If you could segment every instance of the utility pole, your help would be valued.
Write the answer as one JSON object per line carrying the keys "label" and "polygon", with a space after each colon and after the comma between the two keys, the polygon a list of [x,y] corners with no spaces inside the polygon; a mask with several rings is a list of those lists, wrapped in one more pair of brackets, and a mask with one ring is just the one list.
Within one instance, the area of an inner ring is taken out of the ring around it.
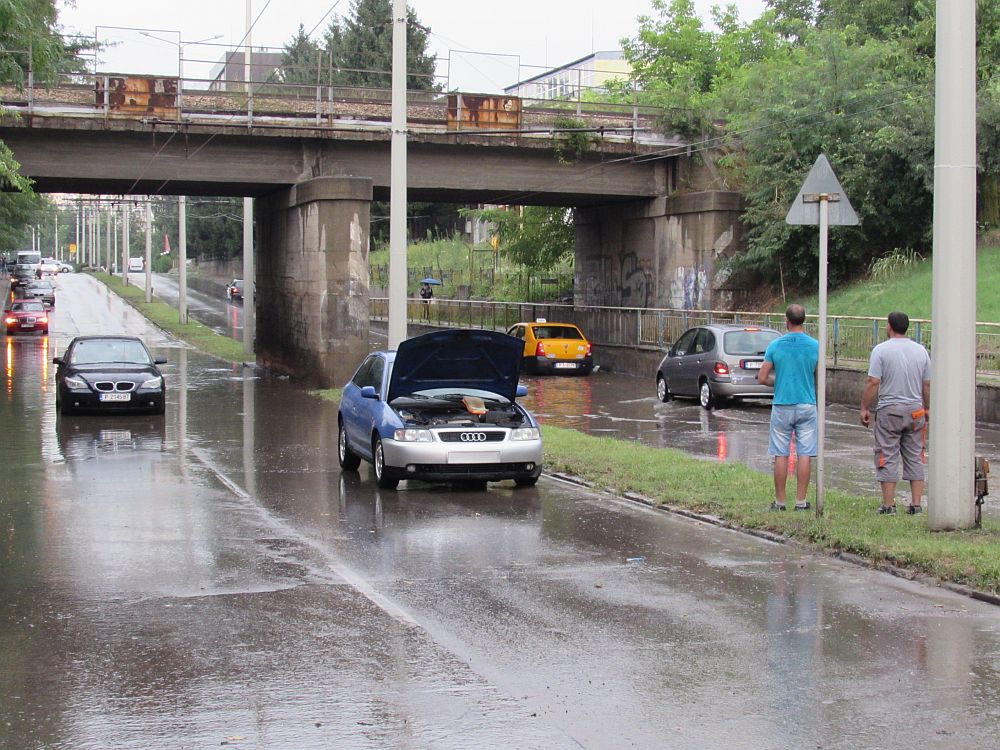
{"label": "utility pole", "polygon": [[146,195],[145,210],[145,299],[146,303],[152,303],[152,279],[151,275],[152,271],[151,267],[152,257],[152,215],[150,198]]}
{"label": "utility pole", "polygon": [[248,358],[254,359],[255,345],[255,276],[253,242],[253,198],[245,197],[243,201],[243,263],[244,267],[243,320],[243,333],[244,351]]}
{"label": "utility pole", "polygon": [[128,277],[127,262],[129,253],[128,218],[128,209],[127,200],[122,202],[122,229],[121,270],[123,285],[128,286]]}
{"label": "utility pole", "polygon": [[973,528],[975,521],[975,483],[976,245],[976,51],[975,0],[952,0],[937,3],[934,198],[932,280],[932,361],[933,381],[931,391],[928,513],[928,527],[934,531]]}
{"label": "utility pole", "polygon": [[407,251],[406,236],[407,168],[406,47],[407,17],[405,0],[393,0],[391,123],[390,205],[390,236],[388,330],[388,349],[396,349],[407,337]]}
{"label": "utility pole", "polygon": [[178,203],[179,238],[178,243],[179,278],[179,323],[183,325],[188,322],[187,297],[187,281],[186,277],[187,259],[186,232],[186,196],[179,196]]}

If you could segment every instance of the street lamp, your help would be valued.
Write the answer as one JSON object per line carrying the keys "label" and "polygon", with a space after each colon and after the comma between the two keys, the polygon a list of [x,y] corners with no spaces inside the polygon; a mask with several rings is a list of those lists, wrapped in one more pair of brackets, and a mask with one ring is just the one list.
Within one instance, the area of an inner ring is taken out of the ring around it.
{"label": "street lamp", "polygon": [[140,34],[147,37],[170,44],[175,44],[178,49],[178,84],[177,97],[178,119],[183,108],[182,102],[183,82],[184,78],[183,73],[183,51],[184,47],[194,44],[200,44],[216,40],[222,38],[223,34],[218,34],[201,40],[184,42],[180,40],[180,32],[175,32],[179,35],[177,41],[166,39],[141,30]]}

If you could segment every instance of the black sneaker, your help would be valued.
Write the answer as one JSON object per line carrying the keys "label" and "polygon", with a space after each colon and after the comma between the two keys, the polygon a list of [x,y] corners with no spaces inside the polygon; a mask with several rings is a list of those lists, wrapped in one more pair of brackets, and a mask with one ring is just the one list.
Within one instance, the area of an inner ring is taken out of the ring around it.
{"label": "black sneaker", "polygon": [[786,505],[782,504],[778,504],[777,502],[772,502],[768,509],[775,511],[786,511]]}
{"label": "black sneaker", "polygon": [[880,505],[877,511],[878,514],[882,515],[897,514],[896,506],[890,506]]}
{"label": "black sneaker", "polygon": [[807,501],[801,504],[796,503],[794,507],[794,511],[802,511],[810,509],[811,505],[809,501]]}
{"label": "black sneaker", "polygon": [[909,505],[906,512],[910,515],[914,515],[919,514],[923,512],[923,507],[920,505]]}

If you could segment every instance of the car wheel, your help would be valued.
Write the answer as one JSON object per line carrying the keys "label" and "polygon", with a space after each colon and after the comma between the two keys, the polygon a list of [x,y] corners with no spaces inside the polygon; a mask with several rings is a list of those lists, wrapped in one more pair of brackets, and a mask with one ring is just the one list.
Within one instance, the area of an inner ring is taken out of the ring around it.
{"label": "car wheel", "polygon": [[515,478],[515,485],[519,487],[529,487],[534,486],[537,484],[539,477],[535,476],[536,477],[523,477]]}
{"label": "car wheel", "polygon": [[388,477],[386,473],[383,444],[381,438],[376,437],[373,447],[373,466],[377,487],[384,489],[396,489],[399,479]]}
{"label": "car wheel", "polygon": [[360,465],[361,461],[360,457],[351,450],[347,443],[346,430],[341,420],[338,429],[338,460],[341,468],[348,471],[356,471]]}
{"label": "car wheel", "polygon": [[701,407],[707,410],[714,408],[717,404],[718,400],[712,389],[708,379],[703,379],[700,384],[699,389],[699,400]]}
{"label": "car wheel", "polygon": [[662,402],[668,402],[672,400],[672,395],[669,389],[668,385],[664,376],[658,374],[656,382],[656,391],[658,399]]}

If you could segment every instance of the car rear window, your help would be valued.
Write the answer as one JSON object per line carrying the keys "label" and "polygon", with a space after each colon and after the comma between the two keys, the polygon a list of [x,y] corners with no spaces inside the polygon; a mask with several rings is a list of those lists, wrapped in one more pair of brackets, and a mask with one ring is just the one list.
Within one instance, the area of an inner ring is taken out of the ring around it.
{"label": "car rear window", "polygon": [[578,340],[584,338],[577,328],[570,326],[560,326],[550,325],[548,326],[538,326],[534,327],[534,334],[536,339],[573,339]]}
{"label": "car rear window", "polygon": [[727,354],[747,356],[762,356],[770,342],[781,336],[777,331],[769,330],[736,330],[724,333],[724,349]]}

